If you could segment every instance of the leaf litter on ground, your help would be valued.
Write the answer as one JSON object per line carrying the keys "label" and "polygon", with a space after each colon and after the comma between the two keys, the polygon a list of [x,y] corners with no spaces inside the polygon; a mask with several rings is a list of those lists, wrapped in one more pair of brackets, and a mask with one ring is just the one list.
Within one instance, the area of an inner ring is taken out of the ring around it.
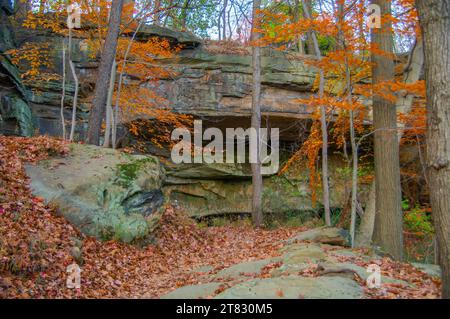
{"label": "leaf litter on ground", "polygon": [[[156,298],[182,286],[208,282],[212,276],[199,276],[195,269],[206,265],[211,268],[206,275],[242,262],[279,256],[285,240],[289,238],[305,228],[256,229],[249,226],[230,226],[200,228],[189,218],[172,207],[167,206],[156,234],[156,244],[141,248],[136,246],[112,241],[104,242],[84,235],[58,213],[57,208],[45,203],[43,199],[32,195],[24,167],[24,163],[34,163],[54,155],[63,156],[69,153],[68,142],[44,136],[29,138],[0,136],[0,234],[0,298]],[[386,266],[383,274],[414,283],[415,287],[387,286],[378,291],[366,289],[366,297],[371,298],[434,298],[439,296],[439,283],[410,265],[395,262],[386,258],[381,261]],[[66,284],[67,277],[66,268],[75,261],[71,251],[75,245],[82,246],[81,289],[67,289]],[[255,278],[266,278],[272,268],[280,267],[279,263],[266,265],[261,274],[255,274]],[[365,266],[363,260],[342,257],[345,261]],[[216,293],[224,290],[230,284],[225,282]],[[312,269],[303,275],[314,276]]]}

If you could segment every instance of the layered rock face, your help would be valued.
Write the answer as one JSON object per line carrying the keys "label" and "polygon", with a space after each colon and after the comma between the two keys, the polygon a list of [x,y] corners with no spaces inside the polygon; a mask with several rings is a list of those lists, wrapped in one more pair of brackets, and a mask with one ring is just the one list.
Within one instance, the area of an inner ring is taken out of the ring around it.
{"label": "layered rock face", "polygon": [[[160,64],[172,71],[173,76],[149,83],[144,86],[167,100],[170,108],[179,113],[188,114],[203,120],[203,128],[218,127],[225,133],[225,128],[250,127],[252,73],[251,66],[251,57],[245,50],[232,54],[217,53],[213,45],[204,43],[192,35],[154,26],[144,26],[135,38],[141,41],[157,36],[167,39],[173,44],[182,46],[182,50],[175,56],[157,60]],[[165,161],[167,173],[161,190],[167,200],[181,207],[190,215],[195,217],[236,213],[249,213],[251,209],[251,177],[249,165],[171,165]],[[280,128],[280,140],[289,143],[297,140],[301,132],[307,127],[312,110],[297,101],[310,96],[316,72],[299,57],[289,56],[277,51],[264,50],[262,61],[263,71],[262,106],[264,126]],[[318,207],[313,205],[308,184],[308,171],[304,164],[288,174],[289,178],[279,176],[265,177],[264,210],[271,213],[304,212],[304,218],[308,217]],[[40,134],[61,136],[60,108],[62,87],[60,82],[33,82],[27,90],[30,94],[28,105],[33,114],[28,123],[35,123]],[[77,113],[76,139],[83,140],[90,106],[89,101],[95,86],[98,61],[89,57],[89,52],[83,49],[83,39],[73,39],[72,58],[75,64],[80,82],[79,103]],[[32,41],[49,43],[54,63],[54,72],[62,75],[62,37],[20,29],[16,34],[18,42]],[[342,207],[345,200],[344,183],[332,175],[331,184],[336,189],[332,193],[332,203],[334,207]],[[65,100],[65,118],[70,120],[74,86],[70,74],[66,74],[67,79]],[[24,127],[28,117],[15,116],[19,127]],[[343,167],[342,161],[337,157],[331,160],[336,167]],[[170,148],[157,154],[170,155]],[[26,133],[22,131],[15,134]]]}
{"label": "layered rock face", "polygon": [[[250,123],[252,70],[251,69],[251,56],[244,48],[237,54],[220,54],[214,52],[214,45],[208,45],[189,33],[179,32],[156,26],[144,26],[136,37],[140,42],[155,36],[167,39],[174,45],[181,45],[181,52],[170,58],[161,58],[157,60],[163,67],[171,71],[172,77],[146,83],[144,86],[166,100],[168,107],[179,113],[188,114],[204,120],[205,128],[212,126],[221,128],[232,127],[248,127]],[[283,140],[295,140],[298,136],[298,131],[295,122],[309,118],[312,110],[298,102],[298,98],[306,98],[310,96],[316,70],[304,63],[301,57],[289,55],[273,50],[263,50],[262,67],[262,102],[263,122],[272,127],[280,127]],[[29,104],[40,133],[61,136],[60,109],[62,86],[59,81],[30,83],[30,99]],[[78,139],[83,140],[90,105],[89,101],[95,85],[98,60],[91,57],[85,48],[83,39],[73,39],[72,59],[75,64],[80,83],[77,132]],[[48,43],[54,63],[53,72],[62,75],[62,48],[63,38],[53,34],[21,29],[16,32],[18,42],[28,41]],[[65,105],[66,120],[70,118],[74,87],[71,73],[67,72],[66,77],[69,82],[66,86]],[[127,79],[126,83],[134,80]]]}
{"label": "layered rock face", "polygon": [[7,134],[26,135],[32,135],[34,132],[34,119],[28,103],[30,92],[22,83],[19,71],[12,63],[6,52],[11,49],[15,48],[15,43],[13,31],[9,18],[14,12],[8,0],[0,0],[0,131]]}
{"label": "layered rock face", "polygon": [[[252,208],[252,187],[250,165],[244,166],[237,164],[224,165],[208,164],[179,165],[175,169],[172,165],[166,168],[167,174],[163,189],[164,194],[168,200],[184,209],[188,214],[194,217],[203,217],[213,215],[242,214],[250,213]],[[314,203],[309,185],[309,173],[304,163],[299,163],[292,167],[282,176],[266,176],[263,180],[264,187],[263,194],[263,211],[268,214],[281,216],[292,213],[296,215],[301,222],[318,216],[320,205],[320,190],[317,196],[318,200]],[[342,177],[337,172],[330,175],[331,203],[333,207],[344,207],[348,195]],[[330,163],[331,171],[338,171],[345,168],[345,164],[337,157],[333,157]]]}
{"label": "layered rock face", "polygon": [[[213,54],[201,48],[191,50],[183,50],[175,59],[167,59],[163,62],[170,65],[175,69],[177,76],[172,79],[161,80],[155,84],[159,93],[170,101],[170,106],[178,112],[191,114],[196,116],[213,117],[222,120],[227,117],[249,117],[251,109],[251,90],[252,80],[251,55]],[[290,60],[282,53],[275,51],[266,51],[262,61],[263,75],[262,80],[263,86],[261,108],[263,112],[276,118],[307,118],[310,114],[310,110],[298,102],[298,99],[310,96],[315,74],[313,70],[302,62],[297,60]]]}

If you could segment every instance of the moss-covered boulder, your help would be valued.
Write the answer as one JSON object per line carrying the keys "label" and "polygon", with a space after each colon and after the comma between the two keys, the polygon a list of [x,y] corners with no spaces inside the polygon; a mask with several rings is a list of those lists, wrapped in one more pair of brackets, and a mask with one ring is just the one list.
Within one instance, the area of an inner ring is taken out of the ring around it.
{"label": "moss-covered boulder", "polygon": [[34,194],[40,196],[53,203],[59,208],[59,212],[86,234],[105,240],[113,239],[128,243],[146,239],[157,225],[160,217],[158,209],[164,202],[164,197],[160,190],[164,174],[157,158],[150,156],[142,156],[132,155],[109,149],[78,144],[72,144],[69,156],[62,158],[53,158],[41,162],[37,165],[27,165],[26,170],[31,179],[31,187]]}

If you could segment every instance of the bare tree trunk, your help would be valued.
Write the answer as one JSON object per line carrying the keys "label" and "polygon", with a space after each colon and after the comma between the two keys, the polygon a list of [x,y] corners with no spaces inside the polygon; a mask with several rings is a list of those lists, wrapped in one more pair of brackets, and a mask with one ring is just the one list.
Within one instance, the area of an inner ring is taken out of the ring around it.
{"label": "bare tree trunk", "polygon": [[222,33],[221,22],[222,18],[221,15],[219,15],[218,20],[218,25],[217,23],[218,29],[218,40],[221,41],[222,39]]}
{"label": "bare tree trunk", "polygon": [[[355,129],[354,122],[354,112],[351,108],[349,112],[350,122],[350,134],[352,154],[352,180],[351,203],[351,219],[350,228],[351,242],[353,248],[355,245],[355,238],[356,216],[357,202],[358,180],[358,149],[356,141]],[[352,89],[350,68],[346,57],[346,70],[347,102],[352,106]]]}
{"label": "bare tree trunk", "polygon": [[[420,40],[416,40],[404,71],[404,83],[414,83],[418,81],[422,71],[424,62],[423,43],[421,39]],[[403,94],[401,91],[401,94],[397,100],[396,105],[397,110],[399,113],[408,114],[411,110],[412,105],[414,97],[414,94]],[[403,134],[404,123],[399,122],[397,124],[400,129],[398,135],[400,141]]]}
{"label": "bare tree trunk", "polygon": [[[293,16],[294,22],[298,22],[300,19],[300,0],[296,0],[294,1]],[[296,44],[298,48],[298,52],[301,54],[305,54],[304,48],[303,46],[303,42],[300,35],[296,35],[295,38],[295,44]]]}
{"label": "bare tree trunk", "polygon": [[69,140],[72,141],[74,140],[74,136],[76,124],[76,117],[77,103],[79,87],[79,83],[74,64],[70,59],[69,61],[69,65],[74,79],[75,85],[75,90],[73,100],[72,112],[71,127],[70,135]]}
{"label": "bare tree trunk", "polygon": [[66,72],[66,64],[65,41],[63,38],[62,45],[62,68],[63,66],[62,73],[62,77],[63,75],[62,82],[62,86],[61,103],[60,114],[61,118],[62,130],[62,137],[65,141],[66,137],[66,130],[64,114],[64,106],[65,92]]}
{"label": "bare tree trunk", "polygon": [[71,128],[69,136],[69,140],[73,142],[76,125],[76,112],[78,95],[79,85],[78,76],[77,78],[75,67],[72,61],[72,29],[69,29],[68,42],[68,60],[69,66],[75,85],[75,90],[73,98],[72,111],[71,124]]}
{"label": "bare tree trunk", "polygon": [[226,31],[227,26],[226,17],[226,9],[228,4],[228,0],[224,0],[223,10],[222,14],[223,34],[223,39],[226,40],[227,40]]}
{"label": "bare tree trunk", "polygon": [[[312,31],[308,31],[306,37],[306,44],[307,54],[313,55],[314,53],[315,55],[315,47],[313,39],[313,33]],[[311,5],[311,0],[302,0],[303,6],[304,8],[305,6],[305,5],[310,9],[308,10],[312,10]],[[309,16],[313,15],[312,14],[312,11],[308,11]],[[305,15],[305,12],[302,13]]]}
{"label": "bare tree trunk", "polygon": [[376,203],[376,199],[375,195],[376,185],[375,180],[370,186],[369,194],[363,216],[362,216],[359,228],[356,234],[356,246],[364,247],[365,246],[370,246],[372,241],[373,234],[375,221]]}
{"label": "bare tree trunk", "polygon": [[[350,228],[351,244],[353,248],[355,245],[355,229],[356,225],[357,203],[358,181],[358,148],[356,140],[354,121],[354,112],[351,106],[353,105],[352,94],[353,87],[352,86],[351,72],[349,62],[346,55],[344,60],[345,68],[346,89],[347,93],[346,99],[349,107],[349,115],[350,137],[352,153],[352,176],[351,199],[351,211]],[[337,43],[337,50],[341,50],[346,51],[346,41],[343,29],[345,16],[344,11],[344,1],[338,1],[337,6],[337,24],[338,28]]]}
{"label": "bare tree trunk", "polygon": [[230,7],[227,13],[227,27],[228,25],[229,34],[228,39],[231,40],[232,40],[233,30],[231,22],[231,11],[233,8],[233,3],[231,3]]}
{"label": "bare tree trunk", "polygon": [[106,108],[106,124],[104,142],[103,146],[107,148],[110,144],[110,140],[113,122],[114,120],[114,116],[112,108],[112,100],[114,91],[114,87],[116,74],[116,69],[117,65],[115,60],[113,63],[111,74],[110,82],[109,86],[108,93]]}
{"label": "bare tree trunk", "polygon": [[437,241],[439,249],[439,259],[442,270],[442,298],[450,299],[450,85],[450,0],[416,0],[420,23],[424,42],[425,74],[427,97],[427,160],[428,177],[431,203]]}
{"label": "bare tree trunk", "polygon": [[[325,223],[327,226],[331,226],[330,198],[329,192],[328,171],[328,135],[326,117],[326,110],[324,105],[320,105],[322,138],[322,180],[323,200]],[[312,30],[311,34],[316,56],[319,61],[322,58],[320,50],[316,33]],[[324,72],[321,68],[320,72],[319,97],[321,100],[324,95]],[[306,19],[311,19],[310,9],[308,5],[306,0],[302,0],[303,7],[303,11]]]}
{"label": "bare tree trunk", "polygon": [[115,58],[121,19],[123,3],[123,0],[113,0],[110,14],[110,18],[106,37],[101,57],[101,60],[98,73],[98,77],[89,119],[89,125],[87,143],[99,145],[101,127],[102,121],[105,115],[106,109],[105,107],[107,98],[109,82],[110,81],[112,65]]}
{"label": "bare tree trunk", "polygon": [[[261,142],[260,138],[261,116],[260,104],[261,92],[261,50],[258,45],[254,44],[252,48],[253,87],[252,90],[252,108],[251,127],[256,130],[256,163],[251,163],[252,173],[252,184],[253,188],[252,205],[252,213],[253,221],[256,227],[261,227],[263,219],[262,212],[262,180],[260,154]],[[253,41],[257,40],[260,36],[256,31],[256,24],[258,23],[259,19],[258,11],[260,10],[261,0],[253,0],[252,23],[252,39]]]}
{"label": "bare tree trunk", "polygon": [[120,75],[119,73],[118,85],[115,104],[114,113],[112,119],[112,147],[115,149],[117,145],[116,141],[117,137],[117,128],[119,121],[119,114],[120,108],[119,108],[121,89],[126,65],[128,56],[132,45],[135,38],[138,32],[142,26],[145,22],[145,20],[141,19],[128,44],[127,49],[124,55]]}
{"label": "bare tree trunk", "polygon": [[352,180],[351,203],[351,221],[350,230],[352,247],[355,247],[355,238],[356,216],[357,201],[358,183],[358,150],[356,142],[355,130],[354,125],[354,114],[353,110],[350,110],[350,133],[352,153]]}
{"label": "bare tree trunk", "polygon": [[[376,209],[374,235],[374,242],[378,245],[387,253],[399,261],[403,259],[403,238],[400,177],[399,156],[399,148],[397,132],[397,122],[395,104],[376,94],[373,98],[373,120],[375,132],[374,142],[375,164],[376,194]],[[372,53],[372,60],[374,64],[372,71],[373,85],[394,79],[394,65],[392,57],[381,54]],[[383,19],[381,29],[372,29],[372,43],[380,50],[388,54],[393,52],[393,38],[391,20]],[[391,0],[372,0],[372,4],[380,5],[382,17],[391,16]]]}

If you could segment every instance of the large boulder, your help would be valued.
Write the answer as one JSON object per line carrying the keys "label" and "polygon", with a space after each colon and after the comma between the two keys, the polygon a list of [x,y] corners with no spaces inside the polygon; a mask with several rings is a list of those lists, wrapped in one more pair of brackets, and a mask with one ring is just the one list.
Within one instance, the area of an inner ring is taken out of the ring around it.
{"label": "large boulder", "polygon": [[150,156],[137,156],[99,147],[77,144],[72,144],[69,156],[62,158],[53,158],[41,162],[36,165],[29,165],[25,168],[31,180],[31,188],[34,194],[56,205],[61,214],[86,234],[105,240],[114,239],[129,243],[139,240],[146,239],[157,225],[160,215],[157,209],[163,204],[164,198],[160,190],[164,174],[157,158]]}
{"label": "large boulder", "polygon": [[332,245],[345,246],[350,246],[350,241],[349,232],[343,229],[334,227],[319,227],[307,231],[301,232],[296,236],[288,240],[289,243],[300,241],[307,241],[326,244]]}
{"label": "large boulder", "polygon": [[277,299],[281,298],[286,299],[357,299],[363,298],[364,294],[362,287],[351,279],[340,277],[325,277],[311,278],[292,275],[288,276],[253,280],[232,287],[217,295],[215,299]]}

